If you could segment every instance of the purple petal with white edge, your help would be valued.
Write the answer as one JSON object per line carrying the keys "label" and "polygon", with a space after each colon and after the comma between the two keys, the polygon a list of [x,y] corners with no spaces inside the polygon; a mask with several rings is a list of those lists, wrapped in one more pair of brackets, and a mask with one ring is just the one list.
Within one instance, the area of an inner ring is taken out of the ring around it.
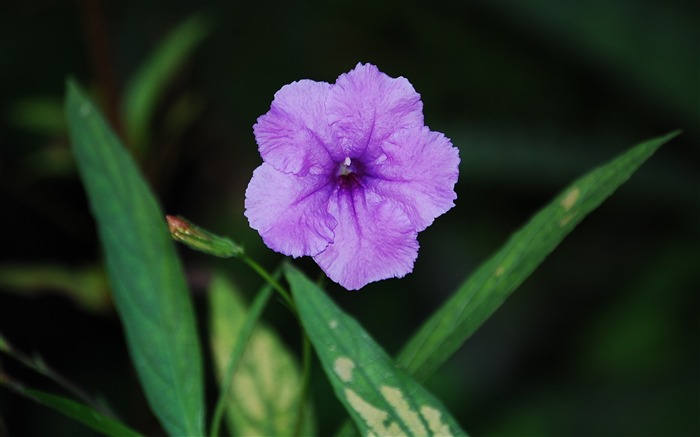
{"label": "purple petal with white edge", "polygon": [[342,149],[342,156],[333,156],[337,162],[347,157],[355,158],[363,154],[368,145],[379,144],[397,130],[409,127],[423,125],[422,103],[418,94],[408,80],[402,77],[392,78],[378,70],[376,66],[369,64],[358,64],[353,70],[340,76],[330,89],[326,105],[329,123],[333,125],[335,141]]}
{"label": "purple petal with white edge", "polygon": [[303,177],[278,171],[268,164],[264,163],[254,171],[254,172],[245,194],[245,215],[248,219],[250,226],[258,231],[266,245],[276,251],[295,257],[307,255],[315,255],[326,248],[334,237],[333,229],[338,222],[327,211],[328,200],[333,191],[333,187],[327,176],[308,175]]}
{"label": "purple petal with white edge", "polygon": [[300,175],[324,173],[332,160],[325,146],[333,139],[324,109],[326,97],[331,85],[325,82],[317,82],[309,80],[302,80],[284,86],[276,93],[269,111],[258,119],[253,129],[262,159],[279,171]]}
{"label": "purple petal with white edge", "polygon": [[459,152],[442,133],[430,131],[427,127],[400,130],[382,144],[382,154],[374,160],[364,162],[367,174],[364,180],[368,189],[373,191],[381,197],[390,199],[403,205],[417,231],[421,231],[431,224],[433,220],[453,207],[456,196],[454,188],[458,178]]}
{"label": "purple petal with white edge", "polygon": [[402,277],[411,272],[418,252],[417,235],[413,225],[400,207],[391,201],[383,201],[372,193],[364,192],[359,186],[349,190],[340,188],[330,199],[329,210],[339,222],[334,230],[335,239],[325,250],[313,258],[331,279],[349,290],[356,290],[371,282],[392,277]]}

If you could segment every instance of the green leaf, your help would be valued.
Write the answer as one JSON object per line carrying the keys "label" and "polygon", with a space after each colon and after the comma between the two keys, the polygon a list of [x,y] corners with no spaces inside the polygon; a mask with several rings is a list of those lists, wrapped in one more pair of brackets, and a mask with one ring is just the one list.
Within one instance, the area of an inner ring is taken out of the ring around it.
{"label": "green leaf", "polygon": [[73,150],[98,228],[104,251],[115,303],[123,323],[130,352],[148,401],[168,433],[172,435],[203,435],[203,387],[200,349],[193,310],[180,263],[177,257],[159,206],[128,154],[107,125],[95,106],[74,83],[68,82],[66,108]]}
{"label": "green leaf", "polygon": [[64,397],[55,395],[32,389],[28,389],[12,384],[11,389],[16,392],[35,401],[40,404],[53,409],[81,423],[98,432],[111,437],[139,437],[141,435],[120,422],[104,415],[92,408]]}
{"label": "green leaf", "polygon": [[[302,388],[302,377],[295,359],[271,329],[261,324],[255,324],[273,290],[269,286],[261,291],[249,310],[237,289],[221,276],[216,276],[211,285],[209,295],[212,347],[217,375],[220,381],[224,380],[227,370],[233,360],[236,366],[228,394],[227,420],[235,435],[261,435],[278,436],[293,435],[299,411],[299,398]],[[301,435],[314,435],[314,426],[307,406]]]}
{"label": "green leaf", "polygon": [[437,399],[394,364],[392,360],[374,341],[355,320],[341,311],[323,291],[296,269],[287,264],[285,271],[302,322],[337,396],[355,422],[361,434],[381,436],[390,435],[424,436],[433,435],[447,436],[456,435],[466,435]]}
{"label": "green leaf", "polygon": [[595,169],[573,183],[533,217],[523,228],[516,232],[504,246],[465,281],[456,292],[421,328],[410,340],[398,357],[398,362],[420,381],[425,380],[459,348],[464,342],[542,262],[575,227],[583,218],[594,210],[621,185],[661,146],[679,134],[674,132],[640,144],[605,165]]}
{"label": "green leaf", "polygon": [[126,86],[123,113],[128,139],[138,151],[145,147],[148,140],[148,126],[158,101],[172,78],[177,74],[191,52],[211,31],[211,24],[201,16],[195,15],[183,23],[168,36],[141,67]]}

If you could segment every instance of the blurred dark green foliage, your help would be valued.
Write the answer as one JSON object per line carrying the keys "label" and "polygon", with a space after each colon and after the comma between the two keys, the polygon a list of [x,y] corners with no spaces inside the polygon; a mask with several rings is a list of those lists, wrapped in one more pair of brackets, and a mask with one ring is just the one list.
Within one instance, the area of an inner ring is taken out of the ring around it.
{"label": "blurred dark green foliage", "polygon": [[[53,266],[71,272],[92,270],[101,255],[93,222],[69,152],[61,105],[67,75],[90,87],[119,131],[124,132],[120,110],[128,82],[169,32],[198,12],[214,19],[214,30],[193,52],[158,101],[141,164],[167,213],[182,215],[236,241],[269,267],[281,258],[267,250],[243,217],[243,193],[253,170],[260,162],[251,128],[282,85],[303,78],[331,81],[360,61],[371,62],[390,75],[407,77],[423,97],[427,125],[445,133],[460,148],[462,160],[457,207],[420,235],[421,251],[413,274],[402,280],[383,281],[351,294],[329,284],[328,291],[390,352],[396,352],[423,319],[513,231],[573,178],[640,141],[679,128],[685,133],[664,148],[607,203],[591,216],[428,384],[472,435],[688,435],[700,433],[700,355],[698,323],[700,267],[700,5],[694,1],[648,0],[413,2],[99,2],[9,1],[0,6],[0,267],[0,284],[9,275],[7,267]],[[129,425],[150,435],[160,432],[147,409],[126,353],[122,332],[113,310],[87,308],[67,298],[65,284],[35,281],[31,287],[3,286],[0,296],[0,331],[22,350],[40,352],[51,365],[88,390],[107,399]],[[0,394],[0,435],[90,435],[82,426],[2,390]],[[227,270],[242,289],[254,291],[260,283],[243,265],[182,250],[194,294],[200,295],[212,265]],[[343,416],[339,404],[324,402],[327,414],[319,417],[322,435],[328,434]],[[3,357],[4,370],[29,384],[55,388]],[[292,319],[280,305],[272,305],[265,318],[283,332]],[[313,394],[324,401],[333,395],[318,371]],[[297,263],[315,278],[315,264],[302,259]],[[104,293],[104,283],[85,282],[93,293]],[[206,312],[201,298],[196,298],[201,326]]]}

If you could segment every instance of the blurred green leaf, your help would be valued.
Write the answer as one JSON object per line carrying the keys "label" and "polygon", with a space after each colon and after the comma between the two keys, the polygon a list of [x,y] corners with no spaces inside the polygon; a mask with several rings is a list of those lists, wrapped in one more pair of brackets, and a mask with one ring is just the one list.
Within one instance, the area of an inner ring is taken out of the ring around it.
{"label": "blurred green leaf", "polygon": [[[517,123],[490,126],[484,123],[465,124],[448,127],[454,144],[470,145],[460,149],[460,185],[467,186],[477,183],[486,185],[497,184],[504,186],[515,183],[521,191],[525,189],[540,192],[558,188],[607,159],[609,155],[609,149],[622,141],[622,136],[612,135],[590,138],[570,136],[561,130],[525,127]],[[654,169],[641,174],[626,188],[637,198],[647,199],[659,192],[663,193],[663,199],[669,202],[682,203],[693,202],[697,196],[697,178],[695,173],[678,167],[667,161],[655,162]],[[592,147],[591,141],[597,141],[596,147]]]}
{"label": "blurred green leaf", "polygon": [[18,128],[37,134],[53,136],[65,133],[66,129],[61,98],[49,97],[32,97],[22,99],[15,102],[8,109],[8,117],[11,123]]}
{"label": "blurred green leaf", "polygon": [[605,379],[615,381],[616,386],[654,380],[654,375],[667,374],[680,375],[683,363],[688,363],[684,353],[687,349],[683,343],[688,340],[679,324],[679,320],[683,320],[683,310],[688,307],[686,291],[693,291],[700,282],[700,272],[698,268],[698,248],[697,241],[680,240],[667,243],[646,256],[638,268],[639,273],[629,287],[620,291],[613,302],[600,310],[583,328],[575,362],[581,372],[598,381]]}
{"label": "blurred green leaf", "polygon": [[29,184],[34,182],[39,179],[53,177],[74,176],[76,172],[75,166],[75,162],[67,144],[57,143],[47,143],[42,147],[33,152],[28,154],[25,158],[18,162],[17,167],[21,171],[23,184]]}
{"label": "blurred green leaf", "polygon": [[64,397],[47,393],[37,390],[26,388],[0,375],[0,385],[5,386],[16,393],[57,411],[81,423],[98,432],[111,437],[137,437],[141,435],[134,431],[122,423],[105,415],[90,407]]}
{"label": "blurred green leaf", "polygon": [[132,160],[90,100],[86,98],[76,84],[68,82],[66,110],[73,147],[81,177],[85,186],[106,255],[107,266],[116,305],[124,325],[131,356],[150,404],[168,433],[172,435],[203,435],[204,402],[200,348],[192,306],[181,267],[157,202],[139,173]]}
{"label": "blurred green leaf", "polygon": [[663,3],[648,1],[617,1],[595,0],[563,2],[554,2],[547,0],[501,0],[496,2],[485,2],[484,6],[510,16],[527,29],[531,35],[540,35],[557,50],[569,56],[578,57],[580,65],[590,65],[596,67],[596,72],[608,75],[615,80],[615,86],[627,89],[630,94],[650,97],[658,102],[665,111],[682,117],[683,123],[695,123],[698,115],[698,86],[697,53],[698,49],[697,8],[688,7],[693,3],[668,1]]}
{"label": "blurred green leaf", "polygon": [[[299,409],[299,396],[302,390],[302,377],[295,358],[271,330],[257,321],[272,292],[271,287],[267,287],[260,292],[249,310],[237,289],[221,276],[216,276],[210,286],[209,301],[212,344],[215,366],[219,380],[223,381],[232,360],[235,368],[228,396],[227,419],[234,435],[257,435],[276,436],[293,435]],[[314,426],[307,406],[301,435],[314,435]]]}
{"label": "blurred green leaf", "polygon": [[91,312],[102,312],[111,307],[111,301],[109,295],[106,275],[102,266],[91,266],[78,269],[55,265],[26,265],[6,264],[0,266],[0,289],[8,290],[24,296],[34,295],[41,292],[54,292],[64,295],[73,300],[84,309]]}
{"label": "blurred green leaf", "polygon": [[177,74],[191,52],[211,31],[211,24],[201,16],[195,15],[186,21],[173,31],[155,50],[132,78],[126,87],[123,112],[128,139],[135,148],[140,151],[147,145],[149,125],[158,101],[169,83]]}
{"label": "blurred green leaf", "polygon": [[459,348],[464,342],[543,261],[586,215],[593,211],[622,184],[661,146],[679,134],[674,132],[661,137],[643,142],[615,159],[578,179],[541,210],[494,255],[480,267],[461,285],[457,291],[420,329],[409,341],[399,356],[397,361],[420,381],[425,380]]}
{"label": "blurred green leaf", "polygon": [[394,364],[390,357],[382,350],[355,320],[341,311],[320,288],[293,267],[287,264],[285,272],[302,322],[337,396],[355,422],[361,434],[381,436],[394,435],[420,436],[437,435],[445,436],[466,435],[438,400]]}
{"label": "blurred green leaf", "polygon": [[163,126],[163,140],[167,143],[175,143],[204,111],[206,107],[204,99],[192,93],[183,92],[182,94],[178,95],[164,113]]}

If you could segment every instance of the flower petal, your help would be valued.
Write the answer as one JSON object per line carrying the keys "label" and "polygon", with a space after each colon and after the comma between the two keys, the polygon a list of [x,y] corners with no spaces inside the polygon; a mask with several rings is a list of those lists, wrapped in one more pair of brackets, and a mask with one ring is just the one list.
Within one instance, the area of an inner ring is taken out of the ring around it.
{"label": "flower petal", "polygon": [[326,107],[329,123],[333,125],[335,136],[335,144],[341,146],[343,156],[334,156],[336,161],[349,157],[354,158],[362,155],[369,144],[379,144],[397,130],[408,127],[423,125],[422,103],[420,97],[408,80],[402,77],[392,78],[378,70],[376,66],[369,64],[358,64],[353,70],[340,76],[329,91]]}
{"label": "flower petal", "polygon": [[266,245],[276,251],[295,257],[307,255],[314,255],[325,249],[329,242],[333,241],[333,229],[336,225],[336,220],[327,211],[328,199],[332,192],[332,186],[326,176],[310,175],[303,177],[278,171],[268,164],[264,163],[255,170],[246,191],[245,214],[251,227],[258,230]]}
{"label": "flower petal", "polygon": [[381,197],[391,199],[402,204],[416,229],[419,233],[432,223],[435,218],[452,208],[457,197],[454,188],[458,178],[459,152],[442,133],[430,131],[427,127],[401,130],[382,144],[382,154],[376,159],[365,163],[367,175],[365,179],[366,186]]}
{"label": "flower petal", "polygon": [[317,82],[309,80],[302,80],[284,86],[276,93],[269,111],[258,119],[253,129],[262,159],[279,171],[301,175],[323,173],[328,167],[331,159],[325,145],[330,143],[332,135],[324,109],[325,100],[331,85],[325,82]]}
{"label": "flower petal", "polygon": [[335,236],[334,241],[322,252],[314,256],[315,260],[330,278],[349,290],[356,290],[371,282],[392,277],[402,277],[412,271],[418,250],[417,234],[412,224],[399,205],[389,201],[383,201],[371,192],[364,192],[360,186],[352,189],[339,189],[331,197],[329,203],[329,211],[339,222],[334,230]]}

